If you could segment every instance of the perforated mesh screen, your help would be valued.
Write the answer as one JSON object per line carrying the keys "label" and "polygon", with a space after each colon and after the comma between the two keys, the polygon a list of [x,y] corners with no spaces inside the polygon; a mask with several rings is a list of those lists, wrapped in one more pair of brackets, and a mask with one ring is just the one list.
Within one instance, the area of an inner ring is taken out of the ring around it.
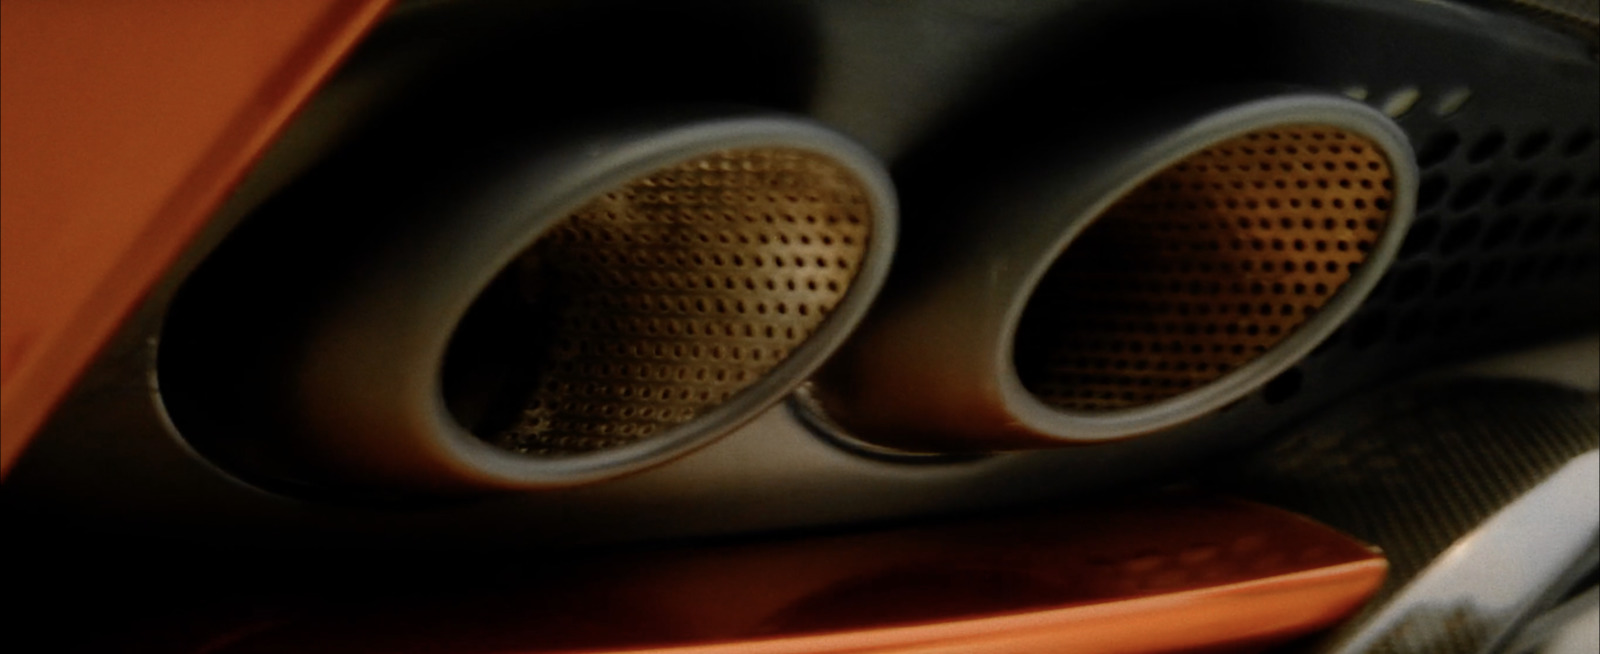
{"label": "perforated mesh screen", "polygon": [[1154,176],[1115,204],[1071,244],[1037,287],[1018,327],[1015,349],[1017,370],[1025,387],[1047,404],[1073,410],[1099,410],[1139,406],[1193,390],[1259,357],[1317,314],[1363,262],[1385,228],[1393,195],[1390,163],[1371,141],[1357,134],[1323,126],[1286,126],[1247,133],[1196,153]]}
{"label": "perforated mesh screen", "polygon": [[[532,455],[555,455],[600,450],[634,442],[696,418],[757,382],[813,334],[847,292],[865,256],[873,215],[864,186],[846,167],[827,157],[787,147],[720,151],[655,172],[594,199],[536,242],[498,284],[513,296],[516,307],[493,316],[524,313],[526,328],[508,337],[522,342],[521,363],[490,393],[513,409],[496,424],[492,408],[475,431],[493,444]],[[480,352],[479,357],[511,356],[512,349]]]}

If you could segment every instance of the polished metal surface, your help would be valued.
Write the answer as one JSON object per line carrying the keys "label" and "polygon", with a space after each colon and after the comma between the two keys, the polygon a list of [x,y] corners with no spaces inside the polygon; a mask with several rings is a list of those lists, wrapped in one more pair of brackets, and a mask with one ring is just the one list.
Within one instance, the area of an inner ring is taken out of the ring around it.
{"label": "polished metal surface", "polygon": [[1537,616],[1520,629],[1514,642],[1504,650],[1506,654],[1588,654],[1600,650],[1600,586],[1591,586],[1556,607]]}
{"label": "polished metal surface", "polygon": [[1489,652],[1502,645],[1516,627],[1563,585],[1561,580],[1593,571],[1600,546],[1600,517],[1594,509],[1600,505],[1600,450],[1577,457],[1448,548],[1373,615],[1326,650],[1342,654],[1422,652]]}
{"label": "polished metal surface", "polygon": [[1593,393],[1600,393],[1600,338],[1576,338],[1558,341],[1499,355],[1478,359],[1432,373],[1440,377],[1453,377],[1470,376],[1541,381]]}
{"label": "polished metal surface", "polygon": [[[1528,351],[1520,361],[1508,358],[1424,376],[1336,404],[1230,468],[1215,473],[1216,482],[1248,497],[1300,511],[1383,548],[1392,568],[1389,580],[1368,608],[1312,650],[1328,652],[1488,652],[1503,647],[1522,622],[1555,602],[1600,564],[1600,399],[1588,385],[1600,377],[1600,361],[1580,359],[1595,343],[1587,339]],[[1573,359],[1568,366],[1543,366],[1547,379],[1530,378],[1531,364],[1561,358]]]}

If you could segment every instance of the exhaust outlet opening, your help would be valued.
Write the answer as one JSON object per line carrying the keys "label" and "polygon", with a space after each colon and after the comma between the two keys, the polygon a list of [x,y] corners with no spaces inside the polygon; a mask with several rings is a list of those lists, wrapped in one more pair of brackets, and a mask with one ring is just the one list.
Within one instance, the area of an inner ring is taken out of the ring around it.
{"label": "exhaust outlet opening", "polygon": [[851,289],[867,260],[876,221],[892,218],[873,215],[880,200],[850,166],[830,156],[795,147],[751,147],[702,154],[635,179],[595,197],[550,227],[478,296],[453,333],[441,367],[441,389],[452,418],[479,439],[504,450],[532,457],[558,458],[612,450],[690,430],[719,428],[703,420],[775,370],[813,337]]}
{"label": "exhaust outlet opening", "polygon": [[1103,212],[1058,256],[1031,294],[1016,328],[1013,351],[1015,371],[1024,389],[1044,404],[1059,411],[1090,414],[1139,409],[1193,392],[1266,357],[1295,355],[1274,348],[1318,320],[1337,322],[1343,317],[1322,311],[1354,276],[1368,274],[1361,269],[1392,225],[1396,202],[1394,155],[1360,132],[1331,125],[1296,124],[1261,128],[1208,145],[1156,173]]}

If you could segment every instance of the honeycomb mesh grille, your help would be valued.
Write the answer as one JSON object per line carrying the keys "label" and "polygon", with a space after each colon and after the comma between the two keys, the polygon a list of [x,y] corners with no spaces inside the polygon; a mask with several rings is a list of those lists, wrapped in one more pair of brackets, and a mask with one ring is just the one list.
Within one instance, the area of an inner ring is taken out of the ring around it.
{"label": "honeycomb mesh grille", "polygon": [[512,266],[515,292],[534,318],[527,338],[539,342],[528,361],[534,372],[521,387],[509,425],[476,432],[494,445],[531,455],[559,455],[603,450],[638,441],[695,419],[756,383],[812,335],[837,306],[855,278],[865,256],[873,217],[867,191],[849,169],[828,157],[792,148],[757,148],[714,152],[647,175],[590,201],[541,238]]}
{"label": "honeycomb mesh grille", "polygon": [[1121,199],[1074,241],[1039,284],[1018,327],[1015,350],[1017,370],[1024,387],[1048,405],[1071,410],[1102,410],[1135,407],[1192,391],[1253,360],[1282,341],[1324,307],[1363,262],[1387,225],[1393,188],[1390,165],[1382,151],[1365,136],[1325,126],[1285,126],[1251,132],[1203,149],[1161,172]]}

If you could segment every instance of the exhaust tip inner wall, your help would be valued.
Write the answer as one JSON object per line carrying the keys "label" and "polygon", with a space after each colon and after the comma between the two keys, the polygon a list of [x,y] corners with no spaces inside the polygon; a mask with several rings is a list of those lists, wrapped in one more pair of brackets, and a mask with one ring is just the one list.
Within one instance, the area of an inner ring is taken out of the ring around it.
{"label": "exhaust tip inner wall", "polygon": [[1290,125],[1255,130],[1205,148],[1164,169],[1116,202],[1074,241],[1045,274],[1028,303],[1016,331],[1014,361],[1022,386],[1045,404],[1065,411],[1093,412],[1137,408],[1193,391],[1264,355],[1318,314],[1364,262],[1387,227],[1394,199],[1394,173],[1382,148],[1361,134],[1332,126]]}
{"label": "exhaust tip inner wall", "polygon": [[608,450],[654,437],[695,420],[757,382],[815,333],[849,290],[866,257],[874,218],[868,188],[843,164],[827,156],[788,146],[715,151],[646,175],[595,198],[555,225],[491,283],[457,327],[444,362],[442,385],[447,405],[456,419],[480,439],[504,449],[532,456],[555,457]]}

